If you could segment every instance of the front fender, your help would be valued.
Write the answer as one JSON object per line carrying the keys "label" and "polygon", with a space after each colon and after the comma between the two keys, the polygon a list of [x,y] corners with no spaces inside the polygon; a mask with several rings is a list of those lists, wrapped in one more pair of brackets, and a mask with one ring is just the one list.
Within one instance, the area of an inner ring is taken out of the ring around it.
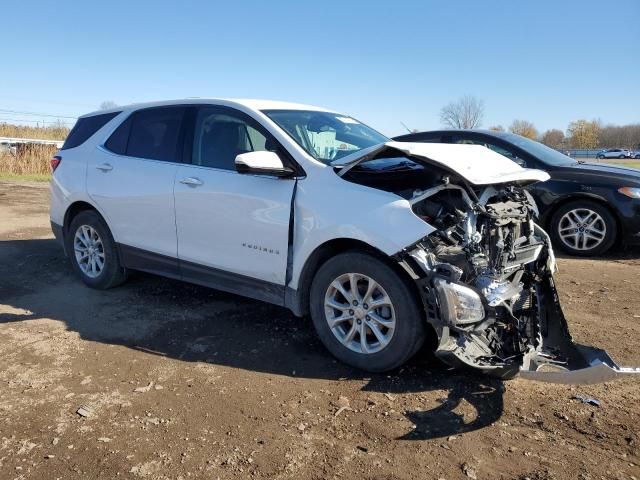
{"label": "front fender", "polygon": [[330,167],[318,172],[312,183],[300,180],[294,204],[294,233],[292,271],[289,287],[296,289],[306,260],[320,245],[335,239],[349,239],[363,242],[390,256],[433,232],[435,228],[422,220],[413,212],[408,201],[392,193],[379,190],[348,182],[338,177]]}

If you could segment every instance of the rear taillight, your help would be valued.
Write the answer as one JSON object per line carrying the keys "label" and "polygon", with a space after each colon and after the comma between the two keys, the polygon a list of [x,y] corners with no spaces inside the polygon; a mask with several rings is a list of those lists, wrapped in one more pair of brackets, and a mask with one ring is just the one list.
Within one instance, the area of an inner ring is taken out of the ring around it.
{"label": "rear taillight", "polygon": [[52,172],[54,172],[60,164],[62,160],[62,157],[58,156],[53,156],[50,161],[51,168]]}

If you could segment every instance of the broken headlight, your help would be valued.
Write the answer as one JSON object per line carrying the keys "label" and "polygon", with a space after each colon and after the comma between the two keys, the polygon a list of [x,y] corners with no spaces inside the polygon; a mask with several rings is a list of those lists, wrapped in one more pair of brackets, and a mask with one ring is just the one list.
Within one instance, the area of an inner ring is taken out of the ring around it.
{"label": "broken headlight", "polygon": [[485,311],[480,296],[472,289],[456,283],[450,283],[443,279],[437,279],[434,283],[441,306],[441,315],[449,324],[470,324],[478,322],[484,319],[485,315]]}

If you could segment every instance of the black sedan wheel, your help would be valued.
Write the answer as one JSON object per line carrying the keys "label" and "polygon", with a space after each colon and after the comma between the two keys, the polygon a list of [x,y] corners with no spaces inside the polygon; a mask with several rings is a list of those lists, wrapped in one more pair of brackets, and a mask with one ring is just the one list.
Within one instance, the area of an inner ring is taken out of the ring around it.
{"label": "black sedan wheel", "polygon": [[551,220],[550,231],[554,244],[567,253],[578,256],[594,256],[603,254],[615,243],[617,232],[616,220],[607,208],[596,202],[586,200],[570,202],[556,211]]}

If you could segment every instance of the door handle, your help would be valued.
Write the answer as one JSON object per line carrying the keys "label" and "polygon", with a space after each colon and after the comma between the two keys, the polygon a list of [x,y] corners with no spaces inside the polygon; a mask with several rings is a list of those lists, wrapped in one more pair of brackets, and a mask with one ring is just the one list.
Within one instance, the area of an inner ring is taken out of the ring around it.
{"label": "door handle", "polygon": [[107,163],[103,163],[95,167],[97,168],[97,169],[102,171],[105,172],[109,171],[113,169],[113,167],[111,164]]}
{"label": "door handle", "polygon": [[203,181],[196,177],[187,177],[182,179],[181,178],[180,183],[183,184],[193,186],[198,186],[203,185]]}

